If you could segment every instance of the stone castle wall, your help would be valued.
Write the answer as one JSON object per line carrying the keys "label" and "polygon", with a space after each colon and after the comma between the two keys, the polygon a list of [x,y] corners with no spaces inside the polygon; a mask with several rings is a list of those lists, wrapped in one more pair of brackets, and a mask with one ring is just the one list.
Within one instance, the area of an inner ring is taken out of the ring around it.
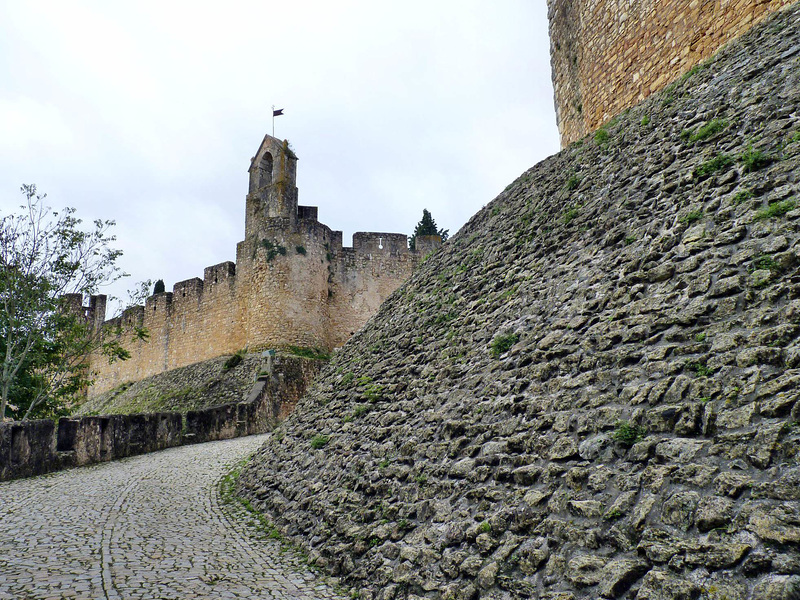
{"label": "stone castle wall", "polygon": [[[297,206],[296,157],[286,143],[267,135],[251,165],[249,193],[246,200],[245,239],[237,245],[237,263],[225,262],[205,269],[204,276],[176,283],[172,291],[149,297],[144,307],[135,307],[101,326],[103,336],[117,338],[131,353],[131,359],[110,364],[101,354],[89,358],[95,378],[89,394],[90,398],[121,384],[247,348],[254,349],[293,346],[328,349],[342,345],[410,275],[420,259],[438,245],[438,239],[422,238],[416,251],[409,250],[405,234],[356,232],[352,247],[342,246],[342,234],[317,221],[317,207]],[[102,323],[104,297],[93,297],[86,317]],[[146,328],[150,339],[142,340],[136,336],[136,327]]]}
{"label": "stone castle wall", "polygon": [[563,147],[598,128],[612,117],[642,100],[688,71],[699,62],[715,53],[722,45],[743,33],[770,13],[790,4],[792,0],[547,0],[550,25],[551,61],[558,125]]}

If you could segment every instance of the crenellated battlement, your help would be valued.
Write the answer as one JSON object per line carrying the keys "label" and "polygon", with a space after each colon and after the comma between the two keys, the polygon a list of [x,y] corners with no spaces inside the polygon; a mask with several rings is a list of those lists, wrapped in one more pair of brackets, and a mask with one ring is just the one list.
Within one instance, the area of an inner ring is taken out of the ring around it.
{"label": "crenellated battlement", "polygon": [[[244,239],[236,245],[236,263],[227,261],[205,268],[202,279],[196,277],[175,283],[172,291],[149,296],[143,306],[134,307],[102,325],[103,336],[115,336],[132,355],[130,359],[109,364],[99,356],[92,357],[91,366],[97,377],[89,395],[94,395],[129,381],[248,348],[296,346],[329,349],[340,346],[375,313],[383,300],[408,278],[420,259],[442,243],[436,235],[427,242],[418,239],[416,252],[409,249],[406,234],[379,232],[359,232],[354,234],[351,247],[343,246],[343,235],[318,220],[319,208],[297,204],[296,171],[297,157],[287,142],[266,135],[250,164]],[[92,300],[84,313],[100,327],[105,313],[105,300]],[[151,334],[148,342],[140,339],[135,329],[143,327]]]}

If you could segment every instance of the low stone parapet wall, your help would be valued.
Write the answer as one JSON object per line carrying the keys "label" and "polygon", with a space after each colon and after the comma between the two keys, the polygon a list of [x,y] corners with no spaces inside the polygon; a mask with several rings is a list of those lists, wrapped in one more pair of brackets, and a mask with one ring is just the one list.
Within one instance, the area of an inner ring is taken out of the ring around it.
{"label": "low stone parapet wall", "polygon": [[[56,423],[50,419],[30,421],[0,423],[0,481],[41,474],[61,469],[117,459],[186,444],[226,439],[269,431],[284,415],[282,394],[275,393],[276,383],[266,378],[260,378],[244,402],[230,403],[186,413],[166,412],[124,415],[109,415],[63,418]],[[293,405],[295,400],[290,397],[289,402]]]}

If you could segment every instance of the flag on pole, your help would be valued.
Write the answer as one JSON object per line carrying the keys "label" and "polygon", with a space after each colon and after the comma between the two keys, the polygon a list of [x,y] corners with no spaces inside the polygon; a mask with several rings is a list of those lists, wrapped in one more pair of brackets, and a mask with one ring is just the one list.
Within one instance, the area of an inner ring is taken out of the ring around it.
{"label": "flag on pole", "polygon": [[282,116],[283,114],[283,110],[285,109],[276,109],[278,110],[273,110],[273,117],[278,116]]}

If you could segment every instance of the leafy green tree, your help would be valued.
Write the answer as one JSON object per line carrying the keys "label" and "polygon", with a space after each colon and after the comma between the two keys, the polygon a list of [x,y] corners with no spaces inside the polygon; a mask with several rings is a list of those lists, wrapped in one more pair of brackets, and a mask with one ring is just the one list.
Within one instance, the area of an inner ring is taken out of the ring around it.
{"label": "leafy green tree", "polygon": [[86,231],[71,207],[56,213],[43,203],[47,195],[38,195],[34,185],[24,185],[21,189],[26,199],[19,212],[0,216],[0,421],[6,418],[7,409],[18,419],[57,414],[90,383],[85,363],[88,353],[100,351],[113,360],[128,358],[128,353],[116,341],[104,342],[87,321],[80,306],[71,305],[65,295],[77,294],[79,298],[96,292],[100,286],[117,280],[124,275],[115,263],[122,252],[111,247],[116,238],[108,233],[115,222],[98,220]]}
{"label": "leafy green tree", "polygon": [[409,243],[410,248],[413,250],[415,249],[416,236],[436,235],[440,236],[443,242],[449,238],[449,230],[442,229],[438,229],[434,219],[431,214],[427,209],[423,209],[423,216],[416,226],[414,232],[410,238]]}
{"label": "leafy green tree", "polygon": [[153,295],[159,294],[165,292],[165,285],[163,280],[162,279],[158,279],[155,284],[154,286]]}

